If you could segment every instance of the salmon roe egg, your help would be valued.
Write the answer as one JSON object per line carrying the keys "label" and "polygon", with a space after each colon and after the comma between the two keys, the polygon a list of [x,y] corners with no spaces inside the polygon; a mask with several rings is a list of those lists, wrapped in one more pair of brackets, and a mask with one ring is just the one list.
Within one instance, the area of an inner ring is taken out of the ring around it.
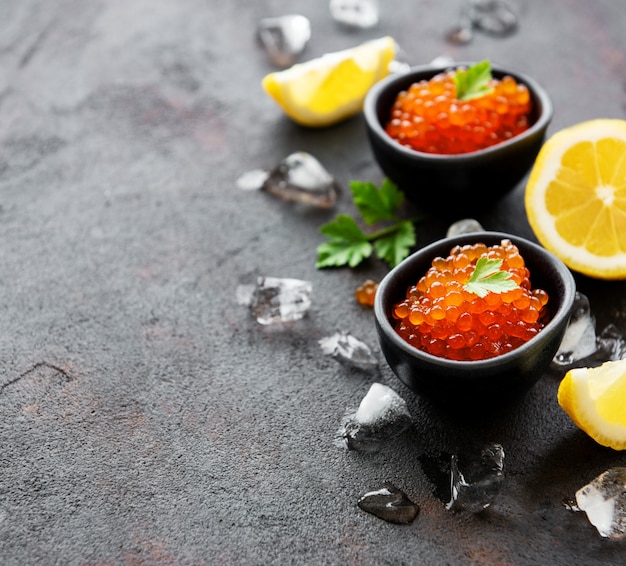
{"label": "salmon roe egg", "polygon": [[501,79],[492,78],[489,84],[491,91],[477,98],[460,101],[456,96],[456,85],[454,79],[457,70],[450,70],[433,76],[429,81],[424,80],[414,83],[405,91],[399,93],[391,110],[391,114],[385,128],[388,135],[403,145],[418,151],[439,154],[461,154],[479,150],[500,143],[520,134],[530,127],[531,98],[527,87],[510,76],[505,76]]}
{"label": "salmon roe egg", "polygon": [[375,297],[378,286],[378,282],[369,279],[365,281],[358,287],[355,292],[355,298],[358,303],[363,306],[370,307],[374,306]]}
{"label": "salmon roe egg", "polygon": [[[535,336],[545,325],[548,319],[548,294],[543,289],[532,289],[529,271],[517,247],[509,240],[504,239],[498,244],[488,247],[482,243],[454,247],[447,258],[435,258],[427,272],[407,290],[405,298],[394,306],[392,313],[396,332],[406,341],[421,350],[437,356],[460,361],[473,361],[491,358],[505,353],[517,348]],[[497,259],[502,261],[500,269],[508,272],[517,287],[500,293],[488,290],[483,298],[464,288],[471,276],[479,258]]]}

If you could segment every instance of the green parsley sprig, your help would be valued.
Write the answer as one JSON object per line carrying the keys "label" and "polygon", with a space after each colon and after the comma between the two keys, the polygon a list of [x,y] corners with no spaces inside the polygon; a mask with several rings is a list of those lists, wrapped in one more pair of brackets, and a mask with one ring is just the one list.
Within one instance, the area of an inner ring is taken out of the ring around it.
{"label": "green parsley sprig", "polygon": [[456,97],[460,100],[469,100],[481,97],[493,91],[493,87],[489,84],[492,78],[490,61],[484,60],[471,66],[467,69],[459,69],[455,72],[454,79],[456,87]]}
{"label": "green parsley sprig", "polygon": [[511,278],[511,273],[500,269],[503,263],[503,259],[490,259],[482,257],[477,260],[475,268],[468,282],[464,285],[464,289],[477,295],[482,298],[490,292],[499,294],[517,288],[517,284]]}
{"label": "green parsley sprig", "polygon": [[390,179],[384,179],[379,188],[371,182],[351,181],[350,188],[354,202],[364,222],[368,225],[387,223],[385,227],[371,233],[365,233],[352,216],[340,214],[333,220],[321,226],[319,231],[329,239],[318,246],[316,268],[348,266],[354,268],[375,252],[378,257],[388,263],[390,267],[394,267],[408,256],[410,249],[416,242],[414,224],[419,218],[408,220],[397,217],[397,209],[404,203],[404,195]]}

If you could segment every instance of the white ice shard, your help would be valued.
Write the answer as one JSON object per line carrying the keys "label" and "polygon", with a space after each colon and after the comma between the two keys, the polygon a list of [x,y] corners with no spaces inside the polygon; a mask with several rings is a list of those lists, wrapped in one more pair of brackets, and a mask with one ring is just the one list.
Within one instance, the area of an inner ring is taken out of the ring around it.
{"label": "white ice shard", "polygon": [[344,25],[351,27],[364,29],[371,28],[377,25],[379,21],[379,9],[378,0],[330,0],[329,7],[331,15],[335,21]]}
{"label": "white ice shard", "polygon": [[255,169],[246,172],[239,176],[236,181],[236,184],[239,189],[246,191],[252,191],[261,190],[269,177],[269,172],[262,169]]}
{"label": "white ice shard", "polygon": [[368,392],[361,402],[355,414],[348,417],[341,436],[348,448],[368,452],[377,452],[386,441],[397,436],[409,428],[413,422],[405,400],[391,388],[381,383],[373,383]]}
{"label": "white ice shard", "polygon": [[378,368],[378,361],[367,344],[345,331],[341,331],[327,337],[320,339],[319,343],[324,354],[329,355],[341,362],[363,370],[369,370]]}
{"label": "white ice shard", "polygon": [[595,526],[601,536],[613,539],[626,539],[626,467],[616,467],[608,470],[597,477],[590,483],[578,490],[576,494],[576,501],[579,509],[585,512],[591,524]]}

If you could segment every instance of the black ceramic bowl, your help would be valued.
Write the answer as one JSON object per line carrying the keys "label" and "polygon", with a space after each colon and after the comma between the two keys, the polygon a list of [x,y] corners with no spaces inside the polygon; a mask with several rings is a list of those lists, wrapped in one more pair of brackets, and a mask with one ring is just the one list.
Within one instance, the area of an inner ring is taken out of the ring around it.
{"label": "black ceramic bowl", "polygon": [[[376,325],[383,353],[392,370],[403,383],[416,392],[453,405],[507,401],[529,389],[544,373],[557,351],[567,326],[575,295],[575,282],[568,268],[555,256],[540,246],[517,236],[496,232],[476,232],[438,241],[423,248],[409,257],[387,274],[378,287],[374,306]],[[415,348],[398,335],[393,327],[392,310],[394,305],[405,297],[406,290],[417,282],[430,266],[433,259],[438,256],[447,257],[454,246],[481,242],[488,246],[500,243],[502,239],[510,239],[518,248],[528,267],[533,288],[543,288],[549,296],[550,321],[535,337],[515,350],[490,359],[478,361],[454,361],[432,355]]]}
{"label": "black ceramic bowl", "polygon": [[[421,207],[440,209],[442,205],[451,212],[485,206],[503,196],[520,182],[532,165],[544,141],[546,130],[552,118],[552,104],[545,90],[531,78],[519,73],[492,65],[492,76],[499,79],[507,75],[526,85],[531,95],[532,105],[530,128],[521,134],[499,144],[474,152],[455,155],[442,155],[420,152],[404,146],[389,136],[384,129],[390,117],[392,107],[398,94],[414,83],[423,79],[427,80],[450,67],[420,66],[402,74],[391,75],[374,85],[367,94],[364,104],[364,112],[368,137],[373,154],[386,176],[395,182],[411,201]],[[471,65],[473,63],[455,63],[454,67]]]}

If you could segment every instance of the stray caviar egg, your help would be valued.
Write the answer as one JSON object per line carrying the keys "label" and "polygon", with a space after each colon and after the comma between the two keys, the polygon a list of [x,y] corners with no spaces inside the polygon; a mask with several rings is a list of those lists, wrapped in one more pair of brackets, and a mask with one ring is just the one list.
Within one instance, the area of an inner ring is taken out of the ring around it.
{"label": "stray caviar egg", "polygon": [[369,307],[373,307],[376,293],[378,287],[378,283],[369,279],[365,281],[358,287],[355,292],[355,298],[358,303],[363,306]]}
{"label": "stray caviar egg", "polygon": [[492,78],[489,83],[491,91],[479,97],[466,100],[457,99],[455,77],[457,70],[450,70],[436,75],[428,81],[424,80],[414,83],[406,90],[399,93],[391,110],[391,115],[385,129],[387,134],[403,145],[418,151],[437,154],[461,154],[479,150],[503,142],[527,130],[530,125],[531,98],[528,88],[510,76],[505,76],[501,79]]}
{"label": "stray caviar egg", "polygon": [[[487,359],[506,353],[517,348],[535,336],[546,325],[548,318],[548,295],[543,289],[532,289],[529,271],[517,247],[506,238],[498,244],[488,247],[481,243],[454,247],[447,258],[435,258],[427,272],[414,284],[407,291],[404,299],[394,305],[392,313],[396,332],[406,341],[418,349],[439,357],[461,361],[471,361]],[[485,291],[481,297],[467,285],[480,258],[502,261],[498,270],[508,272],[511,284],[507,288]]]}

